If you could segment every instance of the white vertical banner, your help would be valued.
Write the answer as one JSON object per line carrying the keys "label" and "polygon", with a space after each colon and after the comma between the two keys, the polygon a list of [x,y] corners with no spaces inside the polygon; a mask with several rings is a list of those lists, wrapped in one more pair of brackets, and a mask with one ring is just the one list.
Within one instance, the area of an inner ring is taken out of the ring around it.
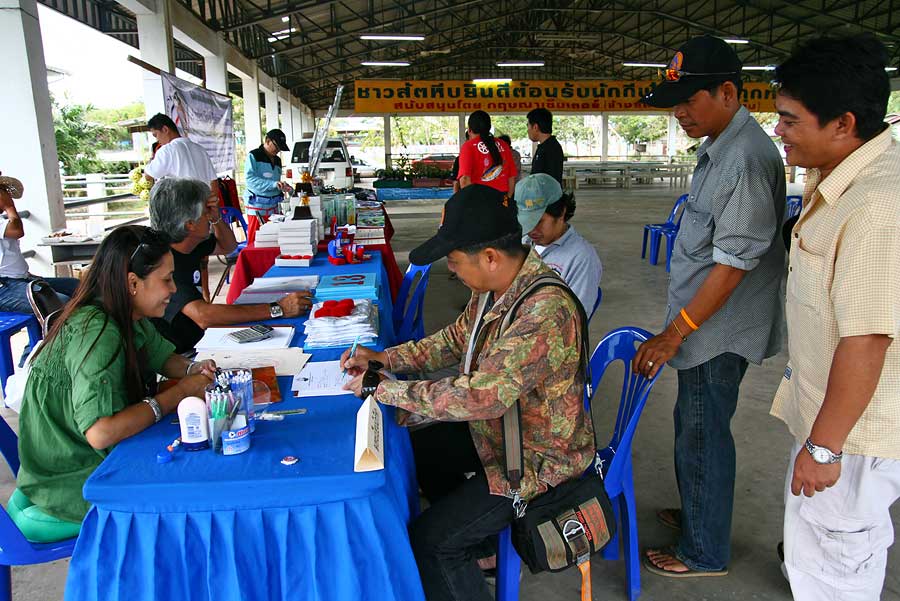
{"label": "white vertical banner", "polygon": [[233,128],[233,110],[231,98],[211,91],[163,72],[161,76],[166,113],[174,121],[182,135],[199,144],[206,150],[216,171],[220,173],[235,169],[235,142]]}

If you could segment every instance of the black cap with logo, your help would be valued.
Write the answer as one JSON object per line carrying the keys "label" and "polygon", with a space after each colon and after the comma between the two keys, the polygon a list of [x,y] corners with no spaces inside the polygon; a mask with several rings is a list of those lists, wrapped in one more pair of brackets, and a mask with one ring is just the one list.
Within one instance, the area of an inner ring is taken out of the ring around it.
{"label": "black cap with logo", "polygon": [[436,235],[411,251],[409,255],[410,262],[416,265],[427,265],[444,257],[454,250],[497,240],[505,236],[513,234],[521,235],[521,229],[517,217],[516,203],[507,199],[504,194],[494,189],[483,185],[474,184],[464,188],[455,194],[445,203],[442,223]]}
{"label": "black cap with logo", "polygon": [[642,101],[652,107],[669,108],[686,101],[695,93],[710,86],[740,77],[743,65],[732,47],[721,38],[708,35],[704,35],[690,40],[680,47],[665,70],[665,79],[655,87],[654,91],[644,97]]}
{"label": "black cap with logo", "polygon": [[286,142],[286,137],[283,131],[279,129],[272,129],[266,133],[265,137],[275,143],[279,150],[288,152],[289,148]]}

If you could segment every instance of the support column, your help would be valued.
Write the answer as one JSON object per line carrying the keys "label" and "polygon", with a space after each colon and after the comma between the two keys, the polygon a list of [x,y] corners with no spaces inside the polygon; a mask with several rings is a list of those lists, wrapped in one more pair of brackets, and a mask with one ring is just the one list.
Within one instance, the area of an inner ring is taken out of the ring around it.
{"label": "support column", "polygon": [[224,46],[220,40],[219,45],[219,52],[211,56],[204,56],[205,80],[205,87],[212,91],[227,95],[228,89],[227,65],[226,63]]}
{"label": "support column", "polygon": [[676,150],[677,136],[676,138],[678,123],[672,112],[668,116],[667,148],[667,155],[670,159],[675,156]]}
{"label": "support column", "polygon": [[[175,70],[174,57],[174,48],[171,19],[168,0],[158,0],[156,13],[136,14],[139,46],[142,60],[166,72],[174,74]],[[165,113],[165,106],[160,77],[146,70],[143,70],[144,105],[148,117],[158,113]]]}
{"label": "support column", "polygon": [[22,250],[34,250],[37,254],[28,261],[32,273],[47,276],[53,275],[50,247],[36,246],[42,237],[57,229],[65,227],[65,221],[58,158],[38,13],[35,0],[0,0],[0,56],[4,56],[4,81],[6,92],[0,95],[0,113],[4,116],[5,144],[0,145],[0,163],[4,175],[12,176],[21,180],[25,189],[23,199],[16,203],[19,210],[29,210],[30,216],[24,220],[25,236],[21,241]]}
{"label": "support column", "polygon": [[246,148],[248,152],[253,149],[258,147],[262,142],[260,115],[259,92],[258,78],[254,69],[253,76],[249,78],[242,78],[242,90],[244,105],[244,116]]}
{"label": "support column", "polygon": [[385,168],[388,169],[392,168],[391,155],[392,155],[391,126],[391,120],[390,115],[384,115],[384,138],[385,160]]}
{"label": "support column", "polygon": [[279,115],[277,91],[265,89],[266,130],[270,130],[279,128]]}
{"label": "support column", "polygon": [[608,161],[609,129],[609,116],[605,113],[601,113],[601,130],[602,134],[601,151],[601,161]]}
{"label": "support column", "polygon": [[458,114],[458,141],[460,148],[466,141],[466,136],[465,138],[467,128],[466,119],[466,114]]}
{"label": "support column", "polygon": [[281,128],[285,135],[289,146],[293,146],[294,140],[293,120],[292,111],[292,101],[289,95],[288,97],[280,99],[280,116]]}
{"label": "support column", "polygon": [[304,130],[303,127],[303,109],[299,106],[292,106],[292,118],[295,140],[302,139]]}

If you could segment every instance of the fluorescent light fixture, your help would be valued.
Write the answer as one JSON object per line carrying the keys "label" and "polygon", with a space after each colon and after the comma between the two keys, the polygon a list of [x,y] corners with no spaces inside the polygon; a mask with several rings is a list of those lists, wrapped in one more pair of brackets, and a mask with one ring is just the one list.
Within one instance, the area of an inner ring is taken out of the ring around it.
{"label": "fluorescent light fixture", "polygon": [[513,80],[509,78],[479,78],[477,79],[472,79],[473,83],[478,84],[510,83]]}
{"label": "fluorescent light fixture", "polygon": [[751,71],[770,71],[775,69],[775,65],[762,65],[764,66],[756,65],[745,65],[742,70]]}
{"label": "fluorescent light fixture", "polygon": [[286,29],[274,32],[273,31],[271,35],[275,37],[284,36],[288,35],[289,34],[294,33],[298,30],[297,29],[292,27],[288,27],[290,28]]}
{"label": "fluorescent light fixture", "polygon": [[623,62],[623,66],[629,67],[648,68],[663,68],[667,66],[666,64],[658,63],[631,62]]}
{"label": "fluorescent light fixture", "polygon": [[364,34],[360,36],[360,40],[374,40],[397,41],[423,41],[426,36],[419,34]]}
{"label": "fluorescent light fixture", "polygon": [[724,38],[723,41],[730,44],[749,44],[750,42],[749,40],[736,38]]}
{"label": "fluorescent light fixture", "polygon": [[886,71],[890,72],[897,71],[897,67],[886,67],[885,70]]}
{"label": "fluorescent light fixture", "polygon": [[288,16],[283,16],[281,20],[286,23],[290,21],[290,17]]}
{"label": "fluorescent light fixture", "polygon": [[406,67],[410,65],[410,62],[396,61],[364,61],[360,63],[363,66],[385,66]]}
{"label": "fluorescent light fixture", "polygon": [[546,64],[542,61],[515,61],[513,62],[501,62],[495,63],[499,67],[542,67]]}

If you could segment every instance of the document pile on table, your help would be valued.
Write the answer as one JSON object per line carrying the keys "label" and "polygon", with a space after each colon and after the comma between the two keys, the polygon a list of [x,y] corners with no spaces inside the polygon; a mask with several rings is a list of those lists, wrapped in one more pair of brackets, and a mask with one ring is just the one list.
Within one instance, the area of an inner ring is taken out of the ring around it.
{"label": "document pile on table", "polygon": [[361,299],[369,299],[373,300],[378,298],[378,291],[375,273],[351,274],[328,275],[322,276],[316,288],[315,297],[322,300],[331,299],[338,300],[346,298]]}
{"label": "document pile on table", "polygon": [[310,317],[304,325],[306,337],[304,349],[350,346],[358,339],[360,344],[372,344],[378,339],[378,312],[376,304],[368,299],[356,299],[351,313],[344,317],[315,317],[317,311],[324,307],[324,302],[315,303],[310,312]]}
{"label": "document pile on table", "polygon": [[280,221],[270,220],[262,225],[256,232],[254,244],[257,247],[279,247],[279,231],[282,224]]}
{"label": "document pile on table", "polygon": [[313,290],[318,284],[319,276],[311,275],[309,276],[296,276],[256,278],[253,283],[246,287],[233,304],[255,304],[276,302],[292,292]]}
{"label": "document pile on table", "polygon": [[317,219],[295,219],[282,222],[278,234],[278,242],[282,255],[293,255],[314,256],[317,250],[318,236]]}

